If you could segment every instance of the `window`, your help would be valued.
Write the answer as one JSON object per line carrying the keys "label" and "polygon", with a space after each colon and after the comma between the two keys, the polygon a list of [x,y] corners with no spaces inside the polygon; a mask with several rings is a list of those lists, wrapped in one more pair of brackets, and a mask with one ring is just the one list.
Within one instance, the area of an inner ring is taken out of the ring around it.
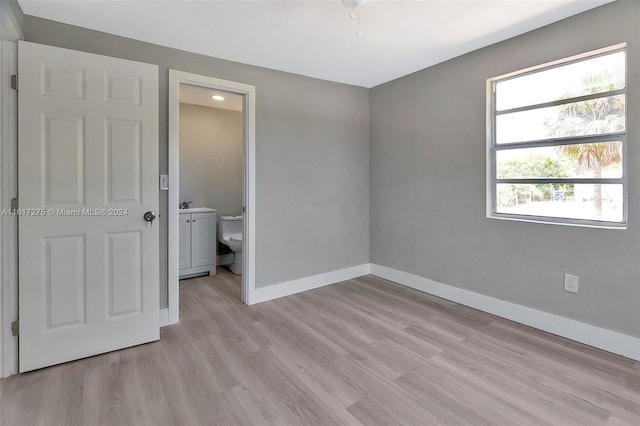
{"label": "window", "polygon": [[488,131],[488,186],[487,209],[488,217],[609,227],[626,227],[627,195],[625,162],[626,144],[626,44],[612,47],[488,80],[488,112],[490,120]]}

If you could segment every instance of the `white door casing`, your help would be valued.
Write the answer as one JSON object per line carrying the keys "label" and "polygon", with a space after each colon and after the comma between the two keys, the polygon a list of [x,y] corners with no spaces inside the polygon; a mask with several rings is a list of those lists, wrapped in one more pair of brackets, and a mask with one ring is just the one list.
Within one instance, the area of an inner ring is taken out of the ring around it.
{"label": "white door casing", "polygon": [[178,210],[179,198],[179,86],[183,84],[220,90],[242,95],[244,99],[243,107],[244,147],[243,230],[243,256],[242,301],[248,305],[255,303],[253,296],[256,291],[255,269],[256,265],[256,104],[256,89],[253,85],[170,69],[168,93],[169,97],[169,133],[168,137],[169,181],[168,201],[169,205],[168,218],[168,302],[167,325],[178,323],[179,316],[179,231],[180,227]]}
{"label": "white door casing", "polygon": [[[3,215],[0,219],[0,288],[0,378],[9,376],[18,372],[18,337],[13,335],[11,328],[12,321],[18,321],[18,297],[17,276],[18,272],[17,233],[17,225],[18,221],[16,215]],[[1,40],[0,45],[0,137],[1,141],[0,154],[0,206],[6,211],[11,210],[11,199],[17,196],[17,91],[11,89],[10,80],[11,75],[17,74],[17,42]]]}
{"label": "white door casing", "polygon": [[179,217],[179,269],[187,268],[191,267],[191,214],[181,214]]}
{"label": "white door casing", "polygon": [[146,211],[158,212],[158,66],[24,42],[19,42],[19,199],[21,215],[19,219],[19,252],[20,372],[27,371],[159,339],[159,226],[142,220]]}

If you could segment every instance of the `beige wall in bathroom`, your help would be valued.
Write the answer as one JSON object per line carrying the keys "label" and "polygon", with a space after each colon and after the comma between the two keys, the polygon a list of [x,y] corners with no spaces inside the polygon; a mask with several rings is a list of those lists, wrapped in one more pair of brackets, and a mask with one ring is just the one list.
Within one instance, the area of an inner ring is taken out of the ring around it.
{"label": "beige wall in bathroom", "polygon": [[223,215],[241,214],[242,205],[243,183],[243,121],[241,112],[180,103],[180,201],[193,201],[192,207],[208,207],[216,209],[218,218]]}

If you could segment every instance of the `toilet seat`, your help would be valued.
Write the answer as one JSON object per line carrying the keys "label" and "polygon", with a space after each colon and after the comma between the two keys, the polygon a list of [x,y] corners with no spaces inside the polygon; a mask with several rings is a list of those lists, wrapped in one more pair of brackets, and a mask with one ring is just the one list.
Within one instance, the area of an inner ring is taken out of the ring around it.
{"label": "toilet seat", "polygon": [[238,242],[242,242],[242,233],[235,233],[237,234],[233,234],[229,235],[229,240],[231,241]]}

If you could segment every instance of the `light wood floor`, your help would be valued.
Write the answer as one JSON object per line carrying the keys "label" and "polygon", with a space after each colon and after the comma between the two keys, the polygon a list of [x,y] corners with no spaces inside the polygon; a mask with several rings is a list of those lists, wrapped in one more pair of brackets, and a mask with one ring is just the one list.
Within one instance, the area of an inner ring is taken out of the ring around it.
{"label": "light wood floor", "polygon": [[369,276],[250,307],[241,306],[239,278],[221,270],[216,277],[181,281],[181,323],[161,329],[161,341],[0,380],[0,425],[133,425],[156,424],[195,425],[276,425],[332,424],[355,425],[499,424],[512,425],[541,424],[565,425],[640,424],[640,363],[563,339]]}

